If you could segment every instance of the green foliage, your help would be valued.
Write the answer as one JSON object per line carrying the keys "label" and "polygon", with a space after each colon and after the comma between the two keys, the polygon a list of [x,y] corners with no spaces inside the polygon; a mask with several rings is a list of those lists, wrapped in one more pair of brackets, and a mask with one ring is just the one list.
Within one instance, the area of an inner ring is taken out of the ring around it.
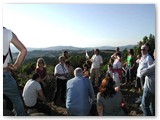
{"label": "green foliage", "polygon": [[[52,75],[54,72],[54,68],[59,61],[58,62],[58,58],[60,54],[60,52],[55,52],[54,56],[46,56],[47,54],[43,55],[45,56],[33,57],[32,58],[25,60],[25,61],[22,67],[17,71],[18,76],[17,78],[20,84],[23,85],[25,84],[27,80],[31,78],[31,76],[33,73],[35,69],[37,60],[39,57],[43,57],[47,65],[47,70],[48,74]],[[69,60],[73,68],[80,67],[84,64],[86,60],[85,55],[85,51],[71,51],[70,54]],[[150,45],[150,53],[152,54],[155,48],[155,39],[154,35],[151,34],[149,37],[145,36],[139,43],[138,41],[137,47],[136,45],[133,49],[136,57],[139,54],[141,54],[141,52],[140,48],[142,44],[146,44],[145,43]],[[102,56],[104,62],[103,64],[102,71],[100,72],[105,73],[108,67],[108,64],[110,57],[113,53],[113,51],[100,51],[100,55]],[[128,50],[126,49],[122,50],[123,62],[125,62],[128,54]],[[93,51],[88,51],[89,56],[91,57],[93,55]]]}
{"label": "green foliage", "polygon": [[102,71],[101,69],[102,73],[106,73],[106,72],[108,68],[108,64],[106,64],[102,67]]}

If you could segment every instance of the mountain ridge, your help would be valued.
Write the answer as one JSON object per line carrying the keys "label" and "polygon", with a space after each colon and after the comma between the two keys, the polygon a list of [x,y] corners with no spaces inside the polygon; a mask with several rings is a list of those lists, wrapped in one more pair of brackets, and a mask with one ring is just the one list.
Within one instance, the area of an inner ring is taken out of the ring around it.
{"label": "mountain ridge", "polygon": [[[27,50],[30,51],[39,50],[44,51],[48,51],[53,50],[54,51],[58,51],[63,50],[61,51],[66,50],[92,50],[96,48],[100,49],[101,50],[115,50],[116,47],[111,46],[107,46],[93,47],[83,47],[85,48],[80,47],[68,46],[50,46],[52,47],[40,48],[35,48],[27,47]],[[132,48],[137,45],[126,45],[124,46],[119,46],[120,50],[121,51],[123,51],[125,48],[128,49]],[[13,46],[11,46],[11,50],[14,54],[15,53],[19,51]]]}

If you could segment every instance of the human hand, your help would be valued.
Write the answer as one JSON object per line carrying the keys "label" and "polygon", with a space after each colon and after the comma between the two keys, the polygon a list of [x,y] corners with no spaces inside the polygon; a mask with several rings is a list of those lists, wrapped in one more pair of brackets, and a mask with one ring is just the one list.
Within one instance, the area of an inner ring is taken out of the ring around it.
{"label": "human hand", "polygon": [[12,64],[8,64],[8,69],[12,71],[15,71],[19,68],[17,66]]}

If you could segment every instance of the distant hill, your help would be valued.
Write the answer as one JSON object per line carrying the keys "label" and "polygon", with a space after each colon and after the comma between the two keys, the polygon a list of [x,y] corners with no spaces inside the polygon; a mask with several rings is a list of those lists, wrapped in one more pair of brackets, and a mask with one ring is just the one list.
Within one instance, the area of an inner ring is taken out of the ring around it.
{"label": "distant hill", "polygon": [[[26,49],[29,51],[33,51],[37,50],[44,51],[55,51],[70,50],[94,50],[92,49],[97,48],[101,50],[115,50],[115,47],[111,46],[107,46],[95,47],[87,47],[83,48],[71,46],[52,46],[54,47],[40,48],[30,48],[30,47]],[[136,45],[127,45],[125,46],[119,46],[120,50],[121,51],[125,49],[125,48],[128,49],[132,48]],[[15,53],[19,51],[13,46],[11,46],[11,50],[14,54]]]}
{"label": "distant hill", "polygon": [[[70,46],[55,46],[55,47],[39,48],[27,48],[28,52],[26,59],[37,58],[46,56],[47,57],[56,57],[62,54],[62,51],[66,50],[70,52],[71,53],[75,52],[78,53],[82,53],[86,51],[86,50],[89,51],[93,50],[94,48],[95,47],[90,47],[82,48]],[[103,46],[99,47],[96,47],[99,49],[105,51],[111,51],[115,50],[115,47],[109,46]],[[13,59],[15,59],[16,55],[17,57],[18,51],[15,47],[11,46],[12,56],[13,54]],[[124,50],[125,48],[128,49],[132,48],[136,45],[129,45],[125,46],[120,46],[120,51]]]}

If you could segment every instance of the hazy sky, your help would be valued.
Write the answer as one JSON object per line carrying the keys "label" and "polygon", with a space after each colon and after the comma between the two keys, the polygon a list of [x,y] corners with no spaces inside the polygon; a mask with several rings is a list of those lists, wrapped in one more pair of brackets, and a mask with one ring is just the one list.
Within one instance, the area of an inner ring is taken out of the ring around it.
{"label": "hazy sky", "polygon": [[36,47],[40,48],[60,45],[82,47],[87,47],[110,46],[114,46],[133,45],[142,40],[144,36],[148,36],[151,34],[155,35],[156,15],[156,9],[154,4],[81,4],[36,4],[30,3],[32,4],[4,4],[2,8],[3,8],[3,26],[8,28],[15,32],[19,39],[28,47]]}

